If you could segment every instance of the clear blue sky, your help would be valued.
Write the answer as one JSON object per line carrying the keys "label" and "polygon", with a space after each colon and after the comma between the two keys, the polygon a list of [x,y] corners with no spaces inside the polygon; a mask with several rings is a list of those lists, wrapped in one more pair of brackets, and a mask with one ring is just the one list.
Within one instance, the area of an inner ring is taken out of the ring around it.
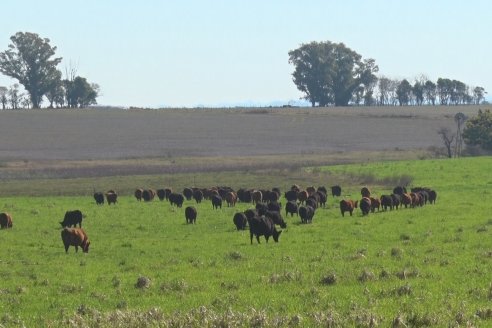
{"label": "clear blue sky", "polygon": [[[304,1],[282,0],[199,0],[161,1],[153,0],[133,1],[99,0],[16,0],[2,3],[0,25],[0,51],[6,50],[12,35],[19,31],[36,33],[51,40],[51,45],[57,46],[57,55],[64,58],[59,68],[63,71],[71,65],[77,67],[78,74],[100,85],[102,94],[97,102],[104,105],[143,106],[184,106],[236,104],[249,101],[260,103],[281,100],[285,102],[302,97],[290,78],[294,67],[288,63],[288,52],[303,43],[322,41],[342,42],[366,58],[374,58],[380,69],[380,74],[393,78],[406,78],[412,80],[422,73],[432,80],[443,77],[459,80],[471,86],[482,86],[492,95],[492,43],[490,38],[492,29],[492,0],[416,0],[412,1],[374,0],[308,0]],[[0,75],[0,85],[10,86],[14,81]]]}

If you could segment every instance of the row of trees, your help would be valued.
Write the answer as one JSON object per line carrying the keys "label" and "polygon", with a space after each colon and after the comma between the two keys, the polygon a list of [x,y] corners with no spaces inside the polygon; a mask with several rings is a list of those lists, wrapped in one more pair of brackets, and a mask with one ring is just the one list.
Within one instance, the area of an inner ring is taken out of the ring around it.
{"label": "row of trees", "polygon": [[[3,109],[11,108],[16,109],[20,107],[29,108],[40,108],[44,98],[48,101],[50,108],[59,107],[68,107],[72,108],[85,107],[95,104],[99,93],[99,86],[93,83],[89,83],[86,78],[77,76],[75,68],[67,69],[64,79],[62,72],[56,67],[61,63],[62,57],[55,58],[56,47],[50,45],[50,39],[42,38],[36,33],[18,32],[10,38],[11,42],[6,51],[0,53],[0,73],[15,79],[19,82],[9,87],[0,87],[0,101]],[[18,84],[22,85],[27,94],[23,94]]]}
{"label": "row of trees", "polygon": [[442,105],[479,104],[484,101],[486,92],[482,87],[471,88],[463,82],[446,78],[439,78],[436,83],[422,76],[411,83],[406,79],[400,80],[375,75],[380,70],[373,59],[363,59],[360,55],[343,44],[328,42],[311,42],[289,52],[289,63],[294,64],[293,80],[299,90],[305,94],[304,98],[314,106],[346,106],[350,104],[357,105],[378,105],[382,106],[389,105]]}

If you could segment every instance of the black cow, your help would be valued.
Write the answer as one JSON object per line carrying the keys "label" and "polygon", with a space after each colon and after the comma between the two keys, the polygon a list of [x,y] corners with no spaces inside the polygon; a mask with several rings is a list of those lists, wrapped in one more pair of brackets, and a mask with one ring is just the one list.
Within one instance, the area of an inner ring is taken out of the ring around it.
{"label": "black cow", "polygon": [[202,191],[198,189],[197,189],[193,191],[193,197],[197,204],[199,203],[203,200],[204,196]]}
{"label": "black cow", "polygon": [[166,191],[163,189],[158,189],[156,192],[158,197],[160,201],[163,201],[166,197]]}
{"label": "black cow", "polygon": [[394,194],[394,193],[390,195],[392,199],[393,203],[393,207],[396,209],[398,209],[400,207],[401,203],[401,195],[397,194]]}
{"label": "black cow", "polygon": [[386,211],[388,208],[388,206],[390,210],[393,210],[394,204],[393,199],[391,195],[382,195],[380,198],[380,202],[383,209]]}
{"label": "black cow", "polygon": [[294,214],[298,215],[298,207],[296,202],[294,201],[288,201],[286,204],[285,208],[286,212],[286,216],[287,216],[289,212],[291,215],[292,218]]}
{"label": "black cow", "polygon": [[403,186],[396,186],[393,190],[393,194],[396,194],[401,196],[402,195],[405,193],[407,193],[407,189]]}
{"label": "black cow", "polygon": [[338,185],[334,185],[336,186],[331,186],[331,188],[332,196],[335,197],[335,196],[340,197],[341,195],[342,190],[340,186]]}
{"label": "black cow", "polygon": [[437,192],[431,189],[430,188],[428,192],[429,196],[429,200],[428,198],[430,204],[435,204],[435,202],[437,198]]}
{"label": "black cow", "polygon": [[244,211],[244,213],[248,219],[252,218],[256,216],[258,216],[258,214],[256,210],[254,209],[248,209]]}
{"label": "black cow", "polygon": [[268,210],[271,211],[275,211],[280,212],[282,207],[282,204],[276,201],[274,202],[269,202],[267,205]]}
{"label": "black cow", "polygon": [[193,196],[193,190],[190,188],[184,188],[183,193],[184,197],[188,200],[191,200]]}
{"label": "black cow", "polygon": [[286,191],[284,195],[287,201],[297,201],[297,191],[293,190]]}
{"label": "black cow", "polygon": [[302,223],[311,223],[315,212],[315,209],[312,207],[308,205],[306,206],[301,206],[299,209],[299,214]]}
{"label": "black cow", "polygon": [[95,192],[93,196],[95,200],[97,205],[101,205],[104,204],[104,194],[101,192]]}
{"label": "black cow", "polygon": [[235,214],[233,218],[233,222],[238,230],[245,230],[247,223],[247,218],[245,214],[240,212],[239,212]]}
{"label": "black cow", "polygon": [[363,216],[368,215],[371,210],[372,206],[371,205],[371,201],[369,197],[363,197],[359,202],[359,206],[361,210]]}
{"label": "black cow", "polygon": [[185,214],[186,222],[190,224],[195,224],[196,222],[197,214],[197,210],[193,206],[189,206],[185,208]]}
{"label": "black cow", "polygon": [[271,218],[274,223],[278,225],[282,228],[286,228],[287,226],[280,212],[274,211],[268,211],[265,213],[265,217],[267,217]]}
{"label": "black cow", "polygon": [[184,197],[182,194],[178,193],[171,193],[168,198],[170,202],[171,206],[174,205],[175,205],[179,208],[181,208],[184,201]]}
{"label": "black cow", "polygon": [[255,207],[257,212],[259,216],[266,215],[264,214],[268,211],[268,207],[266,203],[258,202],[260,203],[256,203]]}
{"label": "black cow", "polygon": [[253,235],[257,237],[256,238],[259,245],[260,241],[259,236],[265,236],[266,241],[268,244],[269,237],[272,236],[275,242],[278,242],[279,237],[282,231],[277,231],[275,227],[275,223],[273,221],[270,217],[261,216],[261,217],[256,216],[252,218],[248,218],[248,222],[250,231],[250,241],[252,245]]}
{"label": "black cow", "polygon": [[326,193],[320,190],[319,190],[315,193],[319,195],[319,202],[318,200],[319,205],[323,207],[323,209],[326,205],[327,200],[327,196]]}
{"label": "black cow", "polygon": [[222,207],[222,198],[221,196],[216,194],[217,195],[213,195],[211,199],[212,205],[214,209],[217,209]]}
{"label": "black cow", "polygon": [[74,210],[72,211],[67,211],[65,214],[64,219],[62,222],[58,222],[60,223],[62,227],[74,227],[78,224],[81,229],[81,225],[83,216],[80,210]]}

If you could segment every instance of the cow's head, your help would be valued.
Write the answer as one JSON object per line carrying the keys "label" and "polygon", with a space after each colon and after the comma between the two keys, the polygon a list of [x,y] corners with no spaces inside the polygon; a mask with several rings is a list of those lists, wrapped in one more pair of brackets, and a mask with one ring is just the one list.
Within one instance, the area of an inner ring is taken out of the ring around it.
{"label": "cow's head", "polygon": [[90,244],[90,241],[85,241],[83,245],[82,244],[82,249],[84,253],[88,253]]}

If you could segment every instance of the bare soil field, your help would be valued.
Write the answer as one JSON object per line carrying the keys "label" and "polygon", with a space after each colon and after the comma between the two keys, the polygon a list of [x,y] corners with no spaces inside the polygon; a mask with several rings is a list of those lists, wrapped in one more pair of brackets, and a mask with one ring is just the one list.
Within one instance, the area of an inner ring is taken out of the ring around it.
{"label": "bare soil field", "polygon": [[257,158],[256,165],[262,167],[273,161],[275,165],[284,164],[290,158],[316,163],[326,163],[319,157],[336,155],[343,159],[347,153],[388,152],[397,158],[399,152],[423,150],[443,145],[436,131],[443,126],[455,130],[454,116],[458,111],[470,116],[476,115],[479,108],[491,108],[486,106],[438,106],[434,107],[370,107],[322,108],[203,109],[124,110],[120,109],[44,110],[0,111],[0,172],[0,178],[15,178],[15,171],[31,172],[34,176],[54,174],[59,177],[88,175],[86,171],[119,174],[132,174],[146,167],[150,169],[147,173],[157,172],[170,165],[172,171],[191,163],[178,160],[187,157],[194,165],[207,162],[202,158],[213,158],[221,161],[225,158],[235,158],[231,166],[245,165],[249,158]]}

